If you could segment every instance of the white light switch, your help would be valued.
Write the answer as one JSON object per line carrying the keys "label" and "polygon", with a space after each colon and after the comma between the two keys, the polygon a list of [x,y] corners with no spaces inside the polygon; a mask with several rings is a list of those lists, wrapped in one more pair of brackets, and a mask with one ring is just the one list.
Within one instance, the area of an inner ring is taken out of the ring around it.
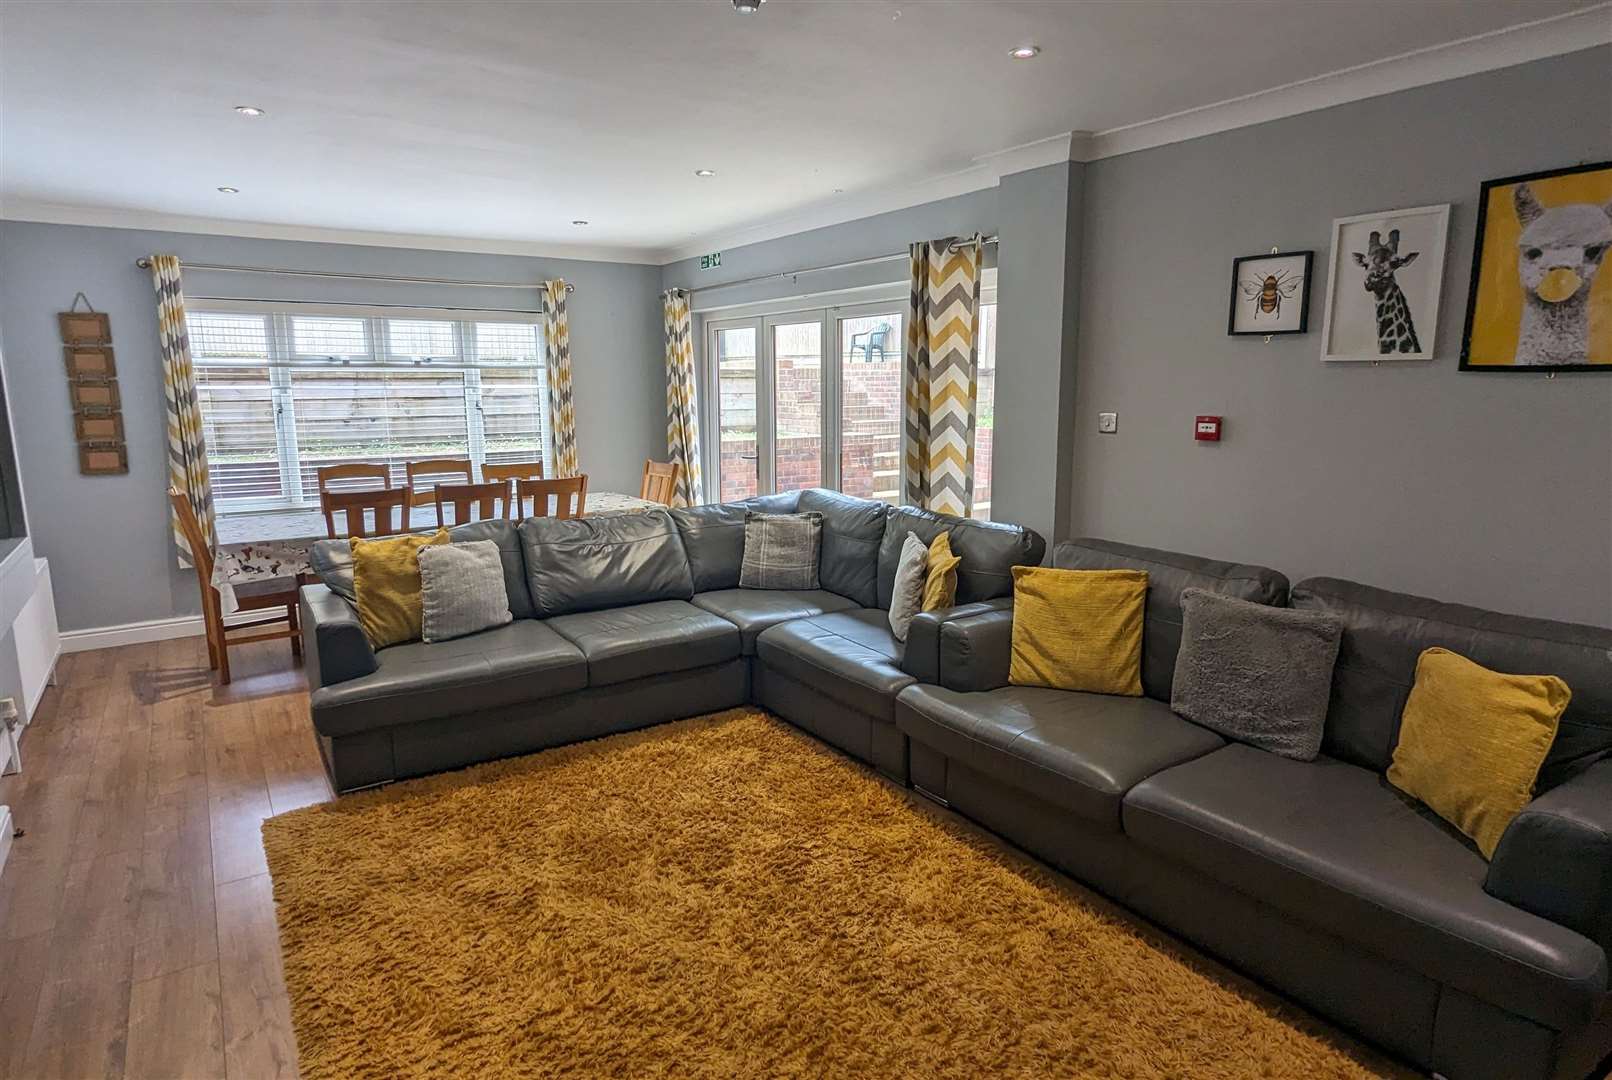
{"label": "white light switch", "polygon": [[1118,423],[1118,417],[1116,412],[1100,412],[1098,418],[1098,433],[1111,434],[1117,433]]}

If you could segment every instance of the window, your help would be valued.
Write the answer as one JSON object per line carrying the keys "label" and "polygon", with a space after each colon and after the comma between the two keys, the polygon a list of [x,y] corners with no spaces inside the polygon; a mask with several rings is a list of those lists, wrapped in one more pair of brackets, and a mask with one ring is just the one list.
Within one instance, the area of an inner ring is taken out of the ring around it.
{"label": "window", "polygon": [[294,311],[272,310],[264,305],[215,301],[192,304],[188,326],[215,500],[222,512],[318,505],[316,469],[333,464],[362,462],[388,465],[395,484],[402,485],[406,460],[466,455],[476,464],[548,459],[549,434],[542,330],[533,316],[502,312],[465,320],[463,313],[303,307]]}
{"label": "window", "polygon": [[[893,298],[888,301],[803,310],[754,308],[739,317],[712,316],[703,320],[706,454],[708,497],[723,501],[820,485],[894,504],[904,501],[902,450],[905,299]],[[990,519],[996,361],[996,304],[993,271],[988,271],[980,308],[974,518]]]}

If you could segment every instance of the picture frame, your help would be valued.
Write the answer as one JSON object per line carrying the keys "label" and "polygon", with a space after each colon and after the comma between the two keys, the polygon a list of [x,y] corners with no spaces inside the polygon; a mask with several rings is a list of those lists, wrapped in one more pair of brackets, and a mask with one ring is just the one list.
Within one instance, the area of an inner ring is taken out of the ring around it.
{"label": "picture frame", "polygon": [[1233,336],[1271,336],[1307,333],[1314,250],[1276,252],[1238,257],[1233,260],[1227,334]]}
{"label": "picture frame", "polygon": [[81,475],[119,475],[128,473],[127,449],[123,443],[108,442],[80,444],[79,449],[79,465]]}
{"label": "picture frame", "polygon": [[1451,207],[1448,203],[1342,217],[1333,222],[1322,338],[1322,360],[1361,362],[1428,360],[1434,358]]}
{"label": "picture frame", "polygon": [[84,312],[69,311],[57,313],[61,340],[66,345],[92,345],[111,343],[109,315],[103,312]]}
{"label": "picture frame", "polygon": [[1487,180],[1480,187],[1470,284],[1458,369],[1463,372],[1546,374],[1565,372],[1612,374],[1612,270],[1606,267],[1612,236],[1612,160]]}
{"label": "picture frame", "polygon": [[69,382],[69,387],[71,403],[75,411],[98,411],[102,412],[120,409],[121,402],[116,379],[78,379]]}
{"label": "picture frame", "polygon": [[75,380],[90,379],[108,379],[116,376],[114,352],[111,346],[65,345],[63,351],[68,377]]}
{"label": "picture frame", "polygon": [[74,414],[75,440],[82,443],[124,442],[125,436],[120,411],[96,412],[78,412]]}

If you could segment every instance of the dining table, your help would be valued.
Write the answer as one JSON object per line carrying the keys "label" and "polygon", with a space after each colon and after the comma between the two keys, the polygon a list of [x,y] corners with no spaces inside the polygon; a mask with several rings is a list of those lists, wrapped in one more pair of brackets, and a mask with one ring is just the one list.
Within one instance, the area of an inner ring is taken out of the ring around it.
{"label": "dining table", "polygon": [[[313,573],[311,550],[316,541],[328,539],[323,511],[313,508],[219,514],[215,521],[216,547],[212,580],[225,615],[238,611],[237,588],[283,578],[296,579]],[[635,512],[664,505],[632,495],[606,491],[588,491],[583,516],[590,517]],[[408,532],[432,531],[439,527],[436,504],[414,506],[408,515]]]}

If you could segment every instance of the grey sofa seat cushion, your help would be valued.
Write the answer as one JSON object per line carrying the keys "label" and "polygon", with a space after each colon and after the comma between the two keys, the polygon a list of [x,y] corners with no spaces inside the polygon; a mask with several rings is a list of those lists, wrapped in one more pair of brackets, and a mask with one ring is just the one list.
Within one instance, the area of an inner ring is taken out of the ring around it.
{"label": "grey sofa seat cushion", "polygon": [[887,613],[881,609],[857,608],[781,623],[763,632],[757,640],[756,656],[770,667],[843,704],[875,718],[893,722],[895,695],[916,681],[901,668],[902,647],[890,630]]}
{"label": "grey sofa seat cushion", "polygon": [[1584,936],[1494,898],[1482,891],[1487,865],[1470,844],[1371,771],[1329,757],[1301,763],[1235,744],[1142,781],[1124,798],[1124,829],[1137,842],[1265,903],[1304,924],[1336,935],[1367,951],[1558,1030],[1586,1021],[1607,989],[1606,956],[1600,947]]}
{"label": "grey sofa seat cushion", "polygon": [[765,590],[730,588],[696,594],[691,601],[694,605],[719,616],[736,625],[740,631],[744,655],[754,655],[758,636],[771,626],[790,620],[809,617],[857,607],[855,603],[846,597],[824,590]]}
{"label": "grey sofa seat cushion", "polygon": [[1173,678],[1171,708],[1179,715],[1231,738],[1287,757],[1309,762],[1319,754],[1342,624],[1340,618],[1325,612],[1300,611],[1247,602],[1192,587],[1182,591],[1183,637]]}
{"label": "grey sofa seat cushion", "polygon": [[744,525],[747,512],[753,510],[766,513],[794,513],[802,492],[792,491],[734,502],[673,509],[669,511],[684,543],[691,569],[694,591],[701,592],[738,588],[744,544]]}
{"label": "grey sofa seat cushion", "polygon": [[1443,646],[1495,671],[1518,674],[1555,674],[1567,682],[1573,694],[1538,782],[1539,791],[1548,790],[1577,767],[1612,753],[1612,629],[1507,615],[1329,578],[1308,578],[1292,588],[1293,606],[1302,610],[1332,612],[1343,619],[1344,629],[1334,676],[1323,752],[1379,770],[1387,768],[1398,740],[1399,722],[1421,652],[1430,647]]}
{"label": "grey sofa seat cushion", "polygon": [[849,496],[828,489],[810,489],[800,493],[798,507],[799,512],[816,512],[822,515],[823,527],[818,579],[822,588],[849,598],[863,606],[875,606],[877,602],[878,555],[889,506],[882,502]]}
{"label": "grey sofa seat cushion", "polygon": [[575,645],[587,661],[589,685],[594,687],[713,665],[739,657],[741,646],[739,630],[732,623],[683,600],[665,600],[599,611],[568,614],[546,620],[550,628]]}
{"label": "grey sofa seat cushion", "polygon": [[504,587],[502,568],[497,545],[490,540],[421,547],[418,562],[421,582],[422,638],[427,643],[441,642],[506,624],[512,620]]}
{"label": "grey sofa seat cushion", "polygon": [[[509,608],[514,619],[533,618],[534,610],[526,579],[525,563],[516,524],[505,520],[488,520],[449,528],[450,542],[457,543],[489,540],[498,545]],[[345,539],[315,541],[310,551],[310,562],[315,572],[326,586],[351,603],[355,603],[350,542]]]}
{"label": "grey sofa seat cushion", "polygon": [[643,512],[571,519],[533,517],[520,522],[518,530],[525,559],[528,586],[539,618],[547,618],[572,612],[589,611],[669,599],[686,600],[693,595],[692,577],[680,534],[667,510],[656,509]]}
{"label": "grey sofa seat cushion", "polygon": [[1288,579],[1276,570],[1249,564],[1238,564],[1168,551],[1087,538],[1060,542],[1054,549],[1051,564],[1057,568],[1085,570],[1124,569],[1145,570],[1149,575],[1143,634],[1142,681],[1145,695],[1164,702],[1170,701],[1182,627],[1181,594],[1186,588],[1196,587],[1216,594],[1278,607],[1287,603]]}
{"label": "grey sofa seat cushion", "polygon": [[816,590],[819,586],[819,565],[822,537],[822,515],[817,513],[773,514],[750,512],[746,516],[745,542],[739,585],[744,588]]}
{"label": "grey sofa seat cushion", "polygon": [[920,683],[901,692],[896,723],[912,739],[968,767],[1110,829],[1120,832],[1122,798],[1133,786],[1167,768],[1207,754],[1225,745],[1220,735],[1176,717],[1165,704],[1146,697],[1125,697],[1016,686],[969,694]]}
{"label": "grey sofa seat cushion", "polygon": [[542,623],[522,619],[499,628],[441,643],[414,642],[383,649],[375,654],[377,668],[373,673],[311,691],[311,708],[315,728],[322,736],[333,737],[535,701],[586,687],[589,667],[579,649]]}
{"label": "grey sofa seat cushion", "polygon": [[888,510],[878,555],[877,606],[889,609],[900,552],[909,531],[916,534],[927,547],[941,532],[950,532],[951,551],[960,558],[956,604],[966,604],[1012,595],[1011,568],[1016,565],[1039,565],[1045,553],[1046,543],[1039,533],[1021,526],[972,520],[901,505]]}

